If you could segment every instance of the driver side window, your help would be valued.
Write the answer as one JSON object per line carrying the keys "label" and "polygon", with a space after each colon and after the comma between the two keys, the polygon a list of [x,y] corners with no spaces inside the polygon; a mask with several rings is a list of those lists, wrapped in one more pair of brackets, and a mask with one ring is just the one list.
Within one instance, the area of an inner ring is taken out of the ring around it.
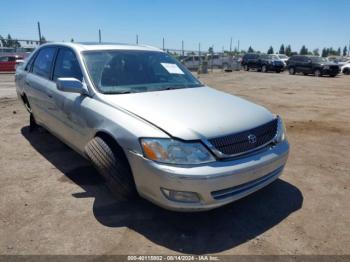
{"label": "driver side window", "polygon": [[61,48],[58,53],[54,70],[53,79],[56,82],[58,78],[64,77],[68,77],[75,78],[81,81],[82,81],[83,77],[81,69],[78,61],[73,51],[67,48]]}

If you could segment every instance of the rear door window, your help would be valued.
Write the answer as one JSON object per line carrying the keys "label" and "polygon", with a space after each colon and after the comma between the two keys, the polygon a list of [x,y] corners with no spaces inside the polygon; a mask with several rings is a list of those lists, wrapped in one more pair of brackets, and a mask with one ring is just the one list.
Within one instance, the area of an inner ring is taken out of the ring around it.
{"label": "rear door window", "polygon": [[39,53],[34,61],[33,70],[32,72],[37,75],[43,77],[47,79],[50,79],[51,70],[56,50],[56,48],[54,47],[46,47],[39,51]]}
{"label": "rear door window", "polygon": [[64,77],[68,77],[75,78],[81,81],[82,81],[83,77],[81,69],[78,61],[74,53],[71,49],[65,48],[63,48],[59,50],[56,61],[54,71],[53,77],[53,81],[57,81],[57,78]]}

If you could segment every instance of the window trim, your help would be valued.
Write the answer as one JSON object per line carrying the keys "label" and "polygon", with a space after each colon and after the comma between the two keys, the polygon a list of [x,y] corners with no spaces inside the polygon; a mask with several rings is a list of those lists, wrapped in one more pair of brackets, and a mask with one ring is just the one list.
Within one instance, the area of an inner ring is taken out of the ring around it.
{"label": "window trim", "polygon": [[83,83],[84,77],[83,71],[81,65],[82,64],[80,64],[76,53],[72,48],[64,46],[58,46],[57,49],[53,63],[53,66],[50,78],[50,80],[56,83],[57,82],[53,80],[54,78],[54,74],[56,66],[57,59],[60,51],[65,49],[70,51],[74,54],[75,58],[77,61],[78,62],[82,77],[81,83],[82,81]]}
{"label": "window trim", "polygon": [[[54,45],[50,46],[46,46],[39,49],[36,54],[35,59],[32,64],[31,67],[30,73],[32,73],[34,75],[50,81],[52,81],[52,75],[53,71],[52,70],[54,66],[54,63],[56,59],[57,55],[58,47]],[[35,74],[33,71],[33,69],[35,62],[38,57],[38,56],[42,50],[48,49],[49,48],[54,48],[54,52],[53,59],[51,63],[49,74],[49,77],[47,78],[43,76]]]}

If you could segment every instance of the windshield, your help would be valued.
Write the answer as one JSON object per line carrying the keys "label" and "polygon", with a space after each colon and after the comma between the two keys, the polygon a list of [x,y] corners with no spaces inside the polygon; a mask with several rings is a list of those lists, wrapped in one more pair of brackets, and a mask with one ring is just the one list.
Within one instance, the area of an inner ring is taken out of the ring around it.
{"label": "windshield", "polygon": [[83,52],[83,56],[90,76],[96,88],[101,92],[107,94],[129,93],[155,91],[184,88],[198,87],[202,85],[183,65],[170,55],[162,52],[130,50],[115,50],[113,51],[93,51]]}
{"label": "windshield", "polygon": [[286,55],[280,54],[278,55],[280,59],[283,59],[288,58]]}
{"label": "windshield", "polygon": [[309,58],[313,61],[311,62],[318,62],[316,63],[323,62],[327,62],[329,61],[325,58],[321,57],[311,57]]}

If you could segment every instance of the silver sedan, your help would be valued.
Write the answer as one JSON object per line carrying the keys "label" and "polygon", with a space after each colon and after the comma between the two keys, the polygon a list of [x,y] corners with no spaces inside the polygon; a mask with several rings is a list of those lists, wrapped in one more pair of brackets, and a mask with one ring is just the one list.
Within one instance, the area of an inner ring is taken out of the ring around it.
{"label": "silver sedan", "polygon": [[117,195],[127,198],[139,195],[167,209],[182,211],[196,211],[212,209],[234,201],[256,191],[274,181],[280,176],[288,157],[289,147],[281,118],[262,107],[242,99],[216,90],[204,85],[197,79],[180,63],[170,55],[156,48],[136,45],[108,45],[98,44],[92,45],[72,43],[51,43],[40,46],[17,70],[15,78],[17,93],[30,115],[30,127],[32,131],[39,124],[83,156],[90,160],[104,178],[111,191]]}

